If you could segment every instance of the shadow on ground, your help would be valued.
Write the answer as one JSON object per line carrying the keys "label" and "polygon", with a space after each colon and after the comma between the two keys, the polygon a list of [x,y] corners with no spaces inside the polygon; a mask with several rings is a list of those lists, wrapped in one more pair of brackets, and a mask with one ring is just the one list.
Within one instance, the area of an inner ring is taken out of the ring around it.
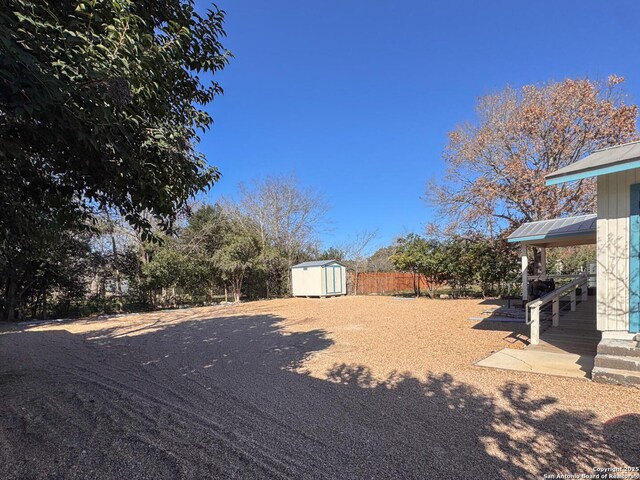
{"label": "shadow on ground", "polygon": [[[279,478],[530,478],[546,473],[589,473],[592,467],[621,463],[609,447],[619,436],[614,424],[605,433],[591,412],[563,411],[553,398],[532,398],[526,385],[509,382],[491,396],[448,375],[428,376],[425,381],[397,373],[383,380],[375,379],[365,365],[335,365],[323,380],[299,373],[306,358],[333,345],[325,331],[285,334],[278,325],[282,319],[268,314],[191,320],[185,314],[173,324],[162,318],[124,333],[118,326],[88,330],[76,335],[63,330],[7,332],[0,339],[0,478]],[[630,453],[619,451],[622,458],[633,458]]]}

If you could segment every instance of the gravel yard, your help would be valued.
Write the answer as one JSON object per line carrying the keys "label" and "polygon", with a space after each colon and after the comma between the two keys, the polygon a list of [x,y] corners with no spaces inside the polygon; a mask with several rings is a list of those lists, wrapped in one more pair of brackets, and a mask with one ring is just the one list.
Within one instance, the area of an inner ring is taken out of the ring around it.
{"label": "gravel yard", "polygon": [[472,364],[502,347],[522,348],[526,339],[525,327],[510,323],[485,325],[466,320],[492,305],[490,301],[405,299],[386,297],[344,297],[327,299],[285,299],[97,319],[0,326],[0,478],[116,478],[120,479],[231,478],[542,478],[544,474],[592,474],[595,468],[640,466],[640,389],[594,384],[589,381],[479,368]]}

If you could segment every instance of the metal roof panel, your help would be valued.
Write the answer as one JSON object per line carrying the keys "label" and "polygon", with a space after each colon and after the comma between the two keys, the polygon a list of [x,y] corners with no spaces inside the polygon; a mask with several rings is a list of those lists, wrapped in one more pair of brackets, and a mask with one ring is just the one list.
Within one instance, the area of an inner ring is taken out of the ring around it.
{"label": "metal roof panel", "polygon": [[515,230],[508,238],[509,242],[537,241],[542,242],[555,239],[559,237],[582,236],[588,235],[596,233],[597,221],[597,214],[590,214],[571,217],[565,217],[554,219],[525,223]]}
{"label": "metal roof panel", "polygon": [[343,266],[340,262],[338,262],[335,260],[321,260],[319,261],[311,261],[303,262],[299,264],[293,266],[292,268],[303,267],[313,267],[324,266],[332,263],[336,263]]}
{"label": "metal roof panel", "polygon": [[587,178],[599,175],[640,168],[640,141],[636,141],[606,148],[596,151],[586,157],[545,176],[547,185],[550,185]]}

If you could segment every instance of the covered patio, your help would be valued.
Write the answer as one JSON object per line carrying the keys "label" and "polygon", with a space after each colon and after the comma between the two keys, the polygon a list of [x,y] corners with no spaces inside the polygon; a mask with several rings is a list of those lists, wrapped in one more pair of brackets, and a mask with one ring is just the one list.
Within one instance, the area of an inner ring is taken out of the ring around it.
{"label": "covered patio", "polygon": [[[595,214],[525,223],[508,237],[508,242],[521,244],[521,292],[525,321],[530,328],[530,344],[523,350],[502,350],[477,364],[481,366],[528,371],[581,378],[589,378],[593,367],[598,344],[601,338],[596,322],[595,272],[589,274],[587,265],[581,274],[571,275],[554,275],[547,272],[547,248],[553,248],[596,244],[596,228],[597,218]],[[531,248],[539,249],[539,261],[534,275],[529,273],[530,268]]]}
{"label": "covered patio", "polygon": [[[593,298],[589,299],[589,286],[595,287],[595,273],[589,274],[586,264],[583,274],[576,275],[550,275],[547,271],[547,248],[596,244],[597,236],[597,216],[594,214],[525,223],[508,237],[509,243],[519,243],[521,247],[521,289],[526,321],[531,327],[531,345],[540,344],[540,313],[542,309],[551,307],[552,330],[545,333],[548,338],[554,332],[557,336],[562,330],[565,343],[571,341],[573,336],[576,341],[584,337],[586,333],[596,332],[596,304]],[[540,260],[537,275],[529,275],[529,247],[539,248]],[[536,293],[532,286],[537,281],[549,281],[553,280],[553,289],[543,294]],[[564,318],[561,325],[560,316],[562,303],[565,299],[571,314]],[[556,288],[555,282],[569,282]]]}
{"label": "covered patio", "polygon": [[[552,186],[595,177],[597,185],[597,214],[533,222],[521,226],[509,238],[509,242],[522,244],[522,293],[525,321],[530,327],[530,346],[521,354],[545,353],[549,356],[554,348],[563,352],[575,351],[596,353],[591,375],[595,381],[640,386],[640,140],[597,150],[580,160],[570,163],[546,176],[546,186]],[[553,247],[595,244],[597,261],[591,272],[585,271],[559,288],[550,283],[542,294],[540,288],[532,295],[527,253],[530,246],[540,248],[539,267],[532,278],[549,281],[546,269],[546,248]],[[545,330],[540,326],[546,315],[551,319],[551,326]],[[597,270],[597,290],[595,301],[588,294],[596,288],[595,270]],[[570,307],[567,313],[561,311],[562,303]]]}

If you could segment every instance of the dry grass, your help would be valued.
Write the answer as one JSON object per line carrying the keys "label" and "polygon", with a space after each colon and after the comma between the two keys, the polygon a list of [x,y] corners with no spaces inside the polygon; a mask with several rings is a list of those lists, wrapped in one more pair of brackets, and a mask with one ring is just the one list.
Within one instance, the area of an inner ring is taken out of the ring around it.
{"label": "dry grass", "polygon": [[480,325],[466,319],[488,308],[491,303],[478,300],[410,300],[385,297],[344,297],[327,299],[291,299],[97,319],[45,323],[6,329],[0,336],[0,401],[5,406],[0,421],[0,476],[8,478],[60,476],[71,477],[191,478],[205,476],[241,477],[390,478],[520,478],[551,473],[592,473],[595,467],[621,466],[640,460],[640,392],[636,389],[595,384],[589,381],[479,368],[472,364],[500,348],[522,348],[527,335],[523,327],[511,324]]}

